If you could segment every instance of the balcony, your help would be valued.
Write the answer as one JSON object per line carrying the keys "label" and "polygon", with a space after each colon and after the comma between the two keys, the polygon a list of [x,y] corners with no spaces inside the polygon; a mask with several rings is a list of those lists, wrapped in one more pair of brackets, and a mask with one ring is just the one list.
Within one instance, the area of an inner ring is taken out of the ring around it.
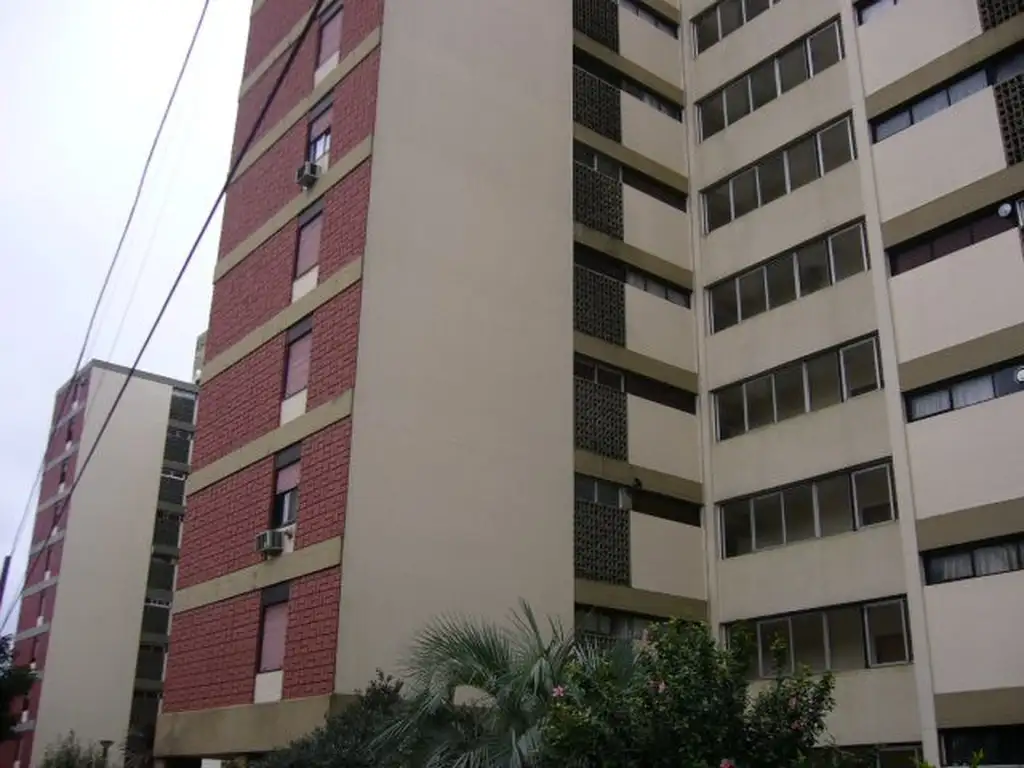
{"label": "balcony", "polygon": [[898,360],[901,364],[912,363],[927,379],[938,380],[997,361],[1019,350],[1007,348],[998,335],[1024,330],[1024,311],[1019,286],[1024,285],[1024,249],[1019,231],[1013,229],[989,238],[893,277],[890,283]]}
{"label": "balcony", "polygon": [[948,0],[943,4],[943,14],[935,14],[934,0],[901,0],[864,22],[857,30],[865,92],[870,94],[899,79],[982,33],[978,0]]}
{"label": "balcony", "polygon": [[1006,688],[1024,688],[1024,660],[1019,652],[1019,641],[1024,625],[1020,612],[1010,608],[1024,603],[1024,570],[929,586],[925,588],[925,614],[927,618],[934,688],[937,695],[970,692],[993,691]]}
{"label": "balcony", "polygon": [[[880,210],[882,221],[894,218],[1006,168],[1007,164],[999,112],[993,88],[986,88],[875,144],[873,149]],[[1018,93],[1022,77],[1004,84],[1011,88],[1016,81]],[[1021,130],[1019,126],[1007,126],[1011,135],[1015,135]],[[965,137],[970,137],[968,152],[964,150]]]}
{"label": "balcony", "polygon": [[619,37],[619,51],[621,55],[669,83],[676,86],[681,86],[683,79],[680,41],[632,13],[617,6]]}

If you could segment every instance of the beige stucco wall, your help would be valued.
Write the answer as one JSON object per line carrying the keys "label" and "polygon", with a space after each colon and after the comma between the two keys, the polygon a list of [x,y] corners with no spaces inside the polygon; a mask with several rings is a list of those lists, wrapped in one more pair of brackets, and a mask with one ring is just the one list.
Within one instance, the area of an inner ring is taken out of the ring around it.
{"label": "beige stucco wall", "polygon": [[[704,283],[711,283],[761,262],[767,258],[857,218],[864,210],[858,162],[850,162],[819,179],[706,235],[702,244]],[[719,179],[699,179],[703,187]]]}
{"label": "beige stucco wall", "polygon": [[364,686],[378,667],[394,671],[414,631],[437,614],[456,612],[502,620],[522,596],[540,616],[554,615],[570,626],[573,618],[572,191],[571,175],[572,5],[540,0],[518,0],[496,9],[478,0],[438,0],[430,3],[388,2],[385,9],[353,426],[350,490],[345,530],[336,688],[343,693]]}
{"label": "beige stucco wall", "polygon": [[884,393],[877,391],[827,408],[783,421],[732,439],[715,443],[712,452],[714,499],[720,500],[755,492],[874,460],[890,454]]}
{"label": "beige stucco wall", "polygon": [[910,743],[921,741],[921,728],[913,665],[903,665],[892,667],[837,673],[834,694],[837,706],[827,721],[828,730],[839,745]]}
{"label": "beige stucco wall", "polygon": [[1020,652],[1020,640],[1024,626],[1019,608],[1024,604],[1024,572],[1019,571],[927,587],[925,591],[926,613],[933,664],[934,685],[937,694],[1024,686],[1024,658]]}
{"label": "beige stucco wall", "polygon": [[847,67],[846,62],[840,62],[698,144],[695,168],[699,167],[702,179],[712,181],[732,174],[800,136],[826,123],[849,108],[850,102]]}
{"label": "beige stucco wall", "polygon": [[800,359],[849,339],[869,334],[877,327],[871,273],[865,272],[847,279],[831,287],[754,317],[707,338],[707,378],[709,387],[715,389],[773,368],[788,361]]}
{"label": "beige stucco wall", "polygon": [[696,371],[696,343],[693,310],[678,305],[627,284],[625,289],[626,345],[628,349],[689,371]]}
{"label": "beige stucco wall", "polygon": [[631,584],[633,588],[705,600],[706,594],[703,533],[701,528],[665,520],[636,512],[630,512]]}
{"label": "beige stucco wall", "polygon": [[1020,232],[1011,230],[894,277],[890,284],[898,356],[901,362],[910,360],[1024,323],[1024,304],[1021,300],[1020,286],[1024,285],[1024,265]]}
{"label": "beige stucco wall", "polygon": [[628,418],[628,442],[629,460],[631,464],[661,472],[697,482],[701,480],[699,424],[696,416],[645,399],[629,395],[627,400]]}
{"label": "beige stucco wall", "polygon": [[[687,87],[698,101],[711,91],[731,80],[837,14],[838,6],[834,1],[810,0],[785,0],[731,34],[696,58]],[[693,2],[689,17],[713,3],[709,2]]]}
{"label": "beige stucco wall", "polygon": [[623,221],[625,242],[686,269],[692,269],[692,259],[690,250],[687,246],[689,230],[689,215],[627,185],[623,185]]}
{"label": "beige stucco wall", "polygon": [[[906,588],[899,527],[898,523],[886,523],[857,531],[797,543],[751,554],[721,559],[717,565],[718,607],[722,622],[861,601],[904,593]],[[716,514],[716,529],[720,530]]]}
{"label": "beige stucco wall", "polygon": [[902,0],[856,29],[861,55],[864,91],[870,94],[910,73],[982,32],[976,0],[942,0],[942,13],[936,13],[936,0]]}
{"label": "beige stucco wall", "polygon": [[912,423],[907,426],[908,442],[917,518],[925,518],[1024,496],[1024,472],[1020,463],[1024,453],[1024,433],[1015,426],[1024,423],[1024,396],[1011,395]]}
{"label": "beige stucco wall", "polygon": [[625,57],[671,84],[679,86],[682,81],[681,47],[679,40],[672,37],[636,15],[619,7],[618,11],[619,25],[619,52]]}
{"label": "beige stucco wall", "polygon": [[620,94],[622,125],[622,142],[624,146],[635,151],[684,175],[688,173],[685,149],[685,130],[682,124],[622,90]]}
{"label": "beige stucco wall", "polygon": [[[962,187],[1004,169],[1006,164],[994,94],[992,88],[987,88],[873,146],[880,213],[883,220],[891,219]],[[969,151],[965,151],[965,141],[969,142]]]}
{"label": "beige stucco wall", "polygon": [[[37,764],[47,746],[73,729],[81,741],[124,740],[128,725],[170,399],[172,387],[136,377],[127,389],[74,494],[69,509],[34,742],[32,763]],[[92,368],[77,471],[95,443],[100,428],[125,378],[122,373]]]}

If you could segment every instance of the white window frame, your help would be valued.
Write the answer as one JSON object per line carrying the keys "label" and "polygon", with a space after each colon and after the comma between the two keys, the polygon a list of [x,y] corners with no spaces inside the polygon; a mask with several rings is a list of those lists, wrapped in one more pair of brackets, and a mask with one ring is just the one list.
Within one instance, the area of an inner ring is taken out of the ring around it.
{"label": "white window frame", "polygon": [[[861,608],[865,640],[866,662],[869,669],[901,666],[911,663],[911,650],[908,630],[906,601],[902,598],[895,598],[887,600],[876,601],[864,604]],[[873,659],[874,653],[874,646],[871,633],[869,617],[869,609],[888,605],[898,605],[900,614],[904,651],[904,660],[900,661],[880,663]]]}
{"label": "white window frame", "polygon": [[861,263],[862,269],[857,274],[868,271],[870,266],[867,251],[867,246],[863,224],[859,222],[857,223],[832,232],[826,238],[829,257],[831,286],[838,284],[839,280],[836,279],[835,258],[833,244],[833,240],[838,236],[854,230],[858,233],[861,251]]}
{"label": "white window frame", "polygon": [[835,20],[829,24],[812,32],[805,37],[805,53],[807,60],[809,76],[809,80],[830,67],[820,70],[816,70],[814,65],[811,44],[811,40],[819,35],[831,30],[837,45],[838,57],[837,63],[844,60],[845,54],[842,37],[840,33],[839,21]]}
{"label": "white window frame", "polygon": [[[896,515],[891,468],[890,464],[877,464],[867,467],[863,467],[850,473],[851,500],[853,505],[855,530],[860,530],[896,520]],[[865,524],[862,519],[857,486],[857,477],[869,473],[878,471],[880,469],[884,470],[889,500],[889,519],[881,523]]]}
{"label": "white window frame", "polygon": [[[763,626],[767,624],[777,624],[785,622],[788,636],[787,647],[789,658],[789,674],[793,674],[795,670],[794,647],[792,640],[792,627],[791,616],[784,616],[775,618],[758,620],[756,624],[756,638],[758,654],[758,670],[760,679],[770,679],[773,673],[771,669],[765,672],[765,662],[763,650],[762,633]],[[767,662],[772,664],[773,660],[768,658]]]}
{"label": "white window frame", "polygon": [[875,376],[876,386],[872,392],[878,391],[881,387],[881,379],[876,338],[874,336],[840,347],[837,351],[839,362],[841,378],[841,389],[842,401],[844,402],[863,395],[851,395],[848,381],[844,354],[848,351],[867,344],[871,344],[873,368]]}

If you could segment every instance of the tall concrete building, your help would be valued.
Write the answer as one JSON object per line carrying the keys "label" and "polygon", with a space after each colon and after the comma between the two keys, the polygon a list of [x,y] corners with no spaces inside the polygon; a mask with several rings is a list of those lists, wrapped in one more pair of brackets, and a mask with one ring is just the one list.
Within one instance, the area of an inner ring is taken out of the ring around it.
{"label": "tall concrete building", "polygon": [[125,743],[138,750],[151,743],[160,699],[180,530],[184,513],[184,483],[188,474],[196,401],[195,385],[143,372],[135,373],[86,470],[82,470],[129,369],[94,360],[57,392],[14,643],[15,663],[30,666],[39,677],[30,695],[16,705],[19,709],[18,740],[0,745],[0,766],[18,768],[38,765],[46,748],[73,731],[82,741]]}
{"label": "tall concrete building", "polygon": [[[778,634],[789,640],[791,663],[835,671],[837,706],[829,725],[838,744],[882,748],[880,765],[905,764],[914,755],[949,764],[983,746],[989,763],[1024,763],[1024,668],[1017,642],[1024,627],[1024,437],[1024,264],[1020,226],[1024,177],[1024,4],[1018,0],[520,0],[349,0],[324,6],[228,195],[202,377],[202,395],[157,751],[165,759],[258,754],[312,728],[382,667],[394,671],[414,631],[441,612],[502,619],[520,598],[590,635],[628,634],[663,616],[706,619],[724,639],[738,622],[752,623],[760,640],[754,675],[768,674],[765,650]],[[312,5],[309,0],[255,0],[240,98],[236,145],[248,131]]]}

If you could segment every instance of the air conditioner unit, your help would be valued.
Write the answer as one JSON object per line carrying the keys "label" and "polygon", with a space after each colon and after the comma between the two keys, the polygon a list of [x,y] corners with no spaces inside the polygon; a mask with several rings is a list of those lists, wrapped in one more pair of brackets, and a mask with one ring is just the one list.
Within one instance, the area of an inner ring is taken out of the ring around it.
{"label": "air conditioner unit", "polygon": [[256,536],[256,551],[266,556],[272,556],[281,554],[284,549],[286,535],[284,531],[277,529],[264,531]]}
{"label": "air conditioner unit", "polygon": [[304,189],[308,189],[312,187],[320,176],[320,168],[316,163],[310,162],[304,162],[299,168],[296,174],[296,181],[298,185]]}

